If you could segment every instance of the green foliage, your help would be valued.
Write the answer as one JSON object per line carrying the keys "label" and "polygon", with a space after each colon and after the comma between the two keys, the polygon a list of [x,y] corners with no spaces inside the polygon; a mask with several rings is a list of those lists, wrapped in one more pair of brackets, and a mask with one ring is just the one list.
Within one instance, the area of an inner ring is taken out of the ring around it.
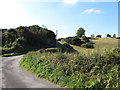
{"label": "green foliage", "polygon": [[120,53],[120,48],[117,48],[113,49],[113,52],[116,53]]}
{"label": "green foliage", "polygon": [[65,87],[72,88],[92,88],[90,89],[99,88],[118,88],[118,69],[119,63],[114,63],[115,60],[120,61],[120,57],[119,53],[110,53],[106,52],[106,54],[102,55],[98,53],[89,55],[85,55],[74,53],[51,53],[47,52],[43,53],[37,52],[29,52],[28,54],[24,56],[20,62],[20,66],[23,67],[28,70],[32,71],[34,73],[39,77],[41,77],[50,80],[50,81]]}
{"label": "green foliage", "polygon": [[18,55],[20,55],[20,53],[10,53],[1,55],[0,56],[5,57],[13,56]]}
{"label": "green foliage", "polygon": [[94,45],[91,43],[84,43],[86,44],[82,44],[81,47],[88,48],[94,48]]}
{"label": "green foliage", "polygon": [[2,37],[2,47],[9,48],[10,48],[9,53],[25,53],[29,51],[36,50],[43,48],[55,47],[56,45],[56,41],[54,32],[51,31],[45,28],[40,27],[37,25],[32,25],[34,26],[25,27],[27,26],[22,26],[18,27],[15,29],[7,29],[9,30],[5,29],[5,31],[3,28]]}
{"label": "green foliage", "polygon": [[73,46],[72,48],[69,44],[65,44],[61,45],[61,46],[56,48],[52,48],[42,49],[38,50],[38,52],[43,53],[44,52],[57,53],[65,53],[63,52],[67,53],[71,53],[76,52],[77,54],[77,52],[74,48],[73,50]]}
{"label": "green foliage", "polygon": [[[79,46],[86,48],[94,48],[94,45],[92,45],[96,43],[91,42],[93,41],[88,40],[92,38],[84,36],[83,35],[82,40],[78,37],[70,37],[64,38],[64,41],[68,43],[69,44]],[[62,42],[61,40],[60,42]]]}
{"label": "green foliage", "polygon": [[116,38],[116,34],[113,34],[113,38]]}
{"label": "green foliage", "polygon": [[120,37],[117,37],[117,39],[120,39]]}
{"label": "green foliage", "polygon": [[111,35],[109,34],[107,34],[106,37],[111,37]]}
{"label": "green foliage", "polygon": [[103,36],[101,35],[96,35],[97,38],[101,38]]}
{"label": "green foliage", "polygon": [[59,48],[62,52],[71,53],[71,52],[74,53],[72,52],[77,52],[75,49],[68,44],[64,44],[60,47]]}
{"label": "green foliage", "polygon": [[82,40],[77,37],[69,37],[67,38],[66,38],[63,40],[70,44],[78,46],[82,46],[80,45],[84,43],[83,41],[80,41]]}
{"label": "green foliage", "polygon": [[83,37],[81,36],[85,35],[85,31],[84,28],[80,27],[77,31],[76,35],[79,37]]}
{"label": "green foliage", "polygon": [[84,42],[90,42],[90,40],[85,36],[82,37],[82,38]]}

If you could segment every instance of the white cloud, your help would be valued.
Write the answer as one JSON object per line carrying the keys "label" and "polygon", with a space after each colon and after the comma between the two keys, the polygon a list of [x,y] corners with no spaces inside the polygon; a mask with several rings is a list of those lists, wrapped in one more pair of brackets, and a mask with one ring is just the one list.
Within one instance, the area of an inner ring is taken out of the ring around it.
{"label": "white cloud", "polygon": [[78,2],[78,0],[64,0],[64,3],[69,4],[74,4]]}
{"label": "white cloud", "polygon": [[101,12],[101,10],[93,9],[95,8],[92,8],[84,10],[81,14],[89,14],[93,13],[100,14]]}

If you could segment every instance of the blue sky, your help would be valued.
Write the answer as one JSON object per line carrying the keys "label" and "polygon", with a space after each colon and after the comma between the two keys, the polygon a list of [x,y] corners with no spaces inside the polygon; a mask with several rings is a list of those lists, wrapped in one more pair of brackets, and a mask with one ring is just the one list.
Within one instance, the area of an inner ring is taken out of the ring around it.
{"label": "blue sky", "polygon": [[[8,8],[3,8],[6,10],[0,9],[0,10],[3,14],[4,19],[0,17],[0,18],[3,22],[4,23],[0,23],[1,28],[9,28],[21,26],[37,25],[42,26],[43,24],[47,26],[47,28],[55,32],[58,30],[58,38],[62,37],[75,36],[75,33],[79,27],[83,27],[86,31],[86,35],[89,36],[92,34],[99,35],[97,34],[103,35],[103,37],[107,35],[105,34],[118,34],[118,3],[116,2],[95,2],[95,0],[91,0],[91,2],[77,2],[77,0],[67,0],[59,2],[50,2],[28,1],[21,1],[15,2],[15,0],[12,1],[14,2],[9,2]],[[5,1],[3,0],[4,2],[2,3],[6,3]],[[5,6],[1,7],[2,8]]]}

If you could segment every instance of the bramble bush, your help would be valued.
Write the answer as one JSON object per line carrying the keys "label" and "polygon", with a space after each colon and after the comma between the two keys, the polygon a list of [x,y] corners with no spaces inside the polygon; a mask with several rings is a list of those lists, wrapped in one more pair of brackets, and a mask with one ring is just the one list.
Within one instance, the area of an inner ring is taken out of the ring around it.
{"label": "bramble bush", "polygon": [[112,51],[115,53],[120,53],[120,48],[116,48]]}
{"label": "bramble bush", "polygon": [[91,39],[85,36],[84,37],[83,35],[82,40],[87,43],[87,42],[91,42],[90,41],[89,39]]}
{"label": "bramble bush", "polygon": [[94,43],[89,40],[91,38],[84,36],[83,35],[82,40],[78,37],[68,37],[63,40],[69,44],[79,46],[86,48],[94,48],[94,45],[92,45],[96,43]]}
{"label": "bramble bush", "polygon": [[78,46],[80,46],[85,42],[81,41],[82,40],[77,37],[68,37],[63,40],[70,44]]}
{"label": "bramble bush", "polygon": [[49,30],[45,28],[43,28],[37,25],[32,25],[34,26],[25,27],[27,26],[21,26],[14,29],[1,29],[2,31],[2,47],[5,48],[9,48],[8,52],[7,49],[5,52],[5,50],[2,52],[6,53],[4,52],[13,53],[19,53],[17,52],[23,53],[27,53],[29,51],[40,50],[38,49],[44,48],[48,48],[55,47],[56,45],[56,41],[55,37],[56,37],[53,31]]}
{"label": "bramble bush", "polygon": [[94,48],[94,45],[90,43],[84,43],[86,44],[82,44],[81,47],[88,48]]}
{"label": "bramble bush", "polygon": [[20,62],[20,66],[35,73],[38,77],[41,77],[51,81],[52,82],[58,84],[63,87],[72,88],[93,88],[91,89],[98,88],[118,88],[119,84],[118,79],[118,68],[120,64],[120,57],[119,53],[113,53],[112,51],[109,53],[107,52],[103,55],[96,53],[88,55],[81,54],[75,53],[58,53],[42,52],[44,53],[36,52],[30,52],[26,55],[24,56]]}
{"label": "bramble bush", "polygon": [[43,53],[44,52],[57,53],[78,53],[75,49],[68,44],[64,44],[59,47],[53,48],[42,49],[38,50],[38,52]]}

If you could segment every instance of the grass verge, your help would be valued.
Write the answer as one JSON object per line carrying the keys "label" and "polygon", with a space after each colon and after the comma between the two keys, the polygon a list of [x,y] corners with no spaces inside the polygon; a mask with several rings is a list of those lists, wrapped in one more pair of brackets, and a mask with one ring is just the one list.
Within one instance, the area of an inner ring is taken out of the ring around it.
{"label": "grass verge", "polygon": [[5,57],[13,56],[20,55],[22,54],[19,53],[10,53],[1,55],[0,56]]}
{"label": "grass verge", "polygon": [[119,83],[118,80],[118,67],[120,63],[120,54],[118,53],[114,53],[110,52],[103,55],[98,54],[88,55],[68,53],[50,53],[44,52],[46,53],[33,52],[29,52],[28,54],[24,56],[20,62],[20,66],[28,70],[28,71],[32,71],[34,73],[39,77],[45,78],[46,79],[56,84],[58,84],[63,87],[72,88],[118,88]]}

